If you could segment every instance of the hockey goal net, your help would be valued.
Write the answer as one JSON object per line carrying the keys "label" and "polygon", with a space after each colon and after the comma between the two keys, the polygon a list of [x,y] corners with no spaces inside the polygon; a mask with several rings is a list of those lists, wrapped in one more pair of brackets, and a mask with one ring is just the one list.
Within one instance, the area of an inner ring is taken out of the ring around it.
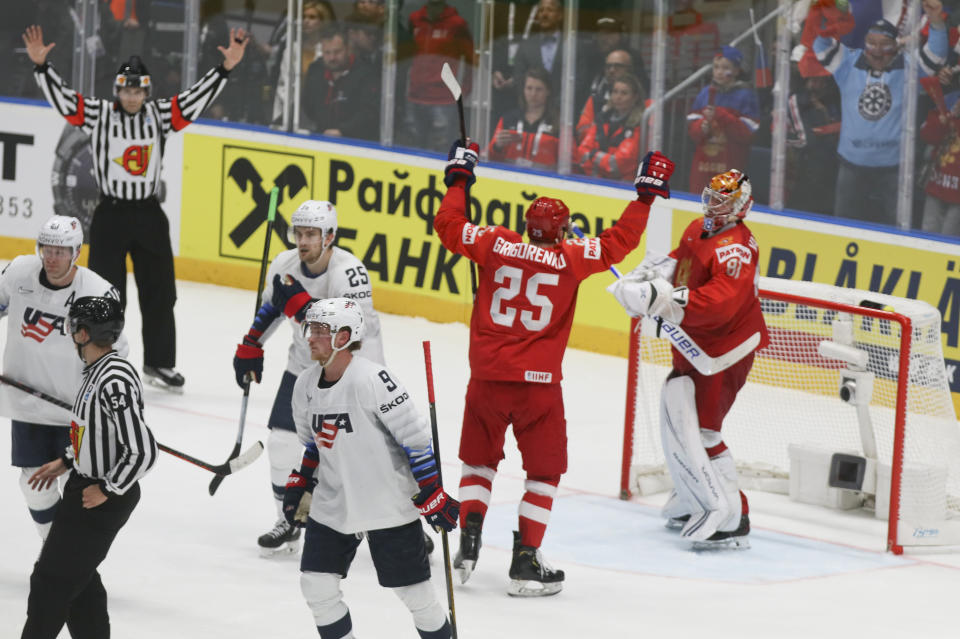
{"label": "hockey goal net", "polygon": [[[761,277],[759,294],[772,343],[757,353],[750,376],[725,421],[723,435],[736,460],[742,488],[791,494],[791,498],[843,508],[865,507],[888,522],[887,548],[897,554],[910,545],[960,545],[960,433],[948,385],[941,344],[940,312],[925,302],[858,290],[806,282]],[[631,333],[621,485],[621,495],[656,493],[671,488],[660,441],[660,390],[672,362],[668,341],[657,337],[655,322],[644,318]]]}

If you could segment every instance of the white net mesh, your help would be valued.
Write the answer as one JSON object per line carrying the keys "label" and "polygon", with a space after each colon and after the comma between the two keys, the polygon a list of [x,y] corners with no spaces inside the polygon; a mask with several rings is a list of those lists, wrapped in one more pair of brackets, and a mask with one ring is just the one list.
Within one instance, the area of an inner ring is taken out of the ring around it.
{"label": "white net mesh", "polygon": [[[949,390],[942,352],[939,311],[924,302],[805,282],[761,278],[761,300],[772,343],[757,354],[752,371],[724,423],[723,436],[735,457],[741,477],[749,487],[786,492],[790,470],[789,445],[874,458],[878,460],[876,506],[878,517],[886,517],[894,448],[901,337],[900,324],[856,313],[846,314],[825,308],[825,301],[860,307],[865,301],[874,308],[885,308],[912,319],[912,332],[906,397],[900,520],[912,538],[916,528],[943,530],[942,522],[960,518],[960,433]],[[645,321],[643,330],[633,334],[636,343],[637,391],[633,409],[628,405],[628,428],[633,424],[629,490],[643,494],[669,487],[659,435],[659,392],[670,367],[670,351],[666,340],[656,338],[653,323]],[[866,352],[866,365],[861,373],[847,362],[822,356],[817,349],[824,340]],[[870,400],[860,408],[839,398],[843,378],[856,383],[855,393]],[[765,291],[774,291],[807,298],[808,305],[775,301]],[[922,533],[920,543],[960,543],[960,538],[935,542]],[[902,533],[899,544],[912,543]]]}

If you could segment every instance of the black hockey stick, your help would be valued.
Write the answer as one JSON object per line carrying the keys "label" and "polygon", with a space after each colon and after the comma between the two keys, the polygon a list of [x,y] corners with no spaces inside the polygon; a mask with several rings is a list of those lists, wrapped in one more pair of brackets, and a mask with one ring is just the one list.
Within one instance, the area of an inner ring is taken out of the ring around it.
{"label": "black hockey stick", "polygon": [[[443,484],[439,440],[435,402],[433,379],[431,350],[429,341],[424,341],[423,345],[431,424],[434,452],[441,489],[443,489]],[[444,560],[444,565],[452,638],[457,639],[457,632],[455,608],[448,537],[446,530],[441,529],[441,536]]]}
{"label": "black hockey stick", "polygon": [[[449,64],[445,62],[442,67],[441,72],[441,78],[453,97],[456,101],[458,110],[461,140],[466,147],[467,139],[465,125],[465,120],[461,87],[453,73]],[[471,259],[469,264],[472,298],[475,299],[477,292],[477,282],[476,267]],[[466,195],[466,212],[468,219],[470,216],[470,202],[469,191],[467,188]]]}
{"label": "black hockey stick", "polygon": [[[263,444],[258,441],[245,452],[223,464],[217,465],[211,464],[157,442],[157,446],[160,450],[218,475],[226,475],[237,471],[249,465],[259,457],[263,450]],[[72,411],[73,405],[4,375],[0,375],[0,383],[6,384],[54,405]]]}
{"label": "black hockey stick", "polygon": [[[265,243],[260,268],[256,301],[255,316],[259,312],[262,293],[265,285],[264,280],[269,257],[269,253],[279,193],[279,188],[275,186],[271,189],[268,212]],[[227,463],[239,456],[243,438],[251,382],[249,378],[244,385],[238,429],[235,445],[228,458]],[[217,475],[212,479],[208,489],[209,495],[213,496],[226,475]]]}

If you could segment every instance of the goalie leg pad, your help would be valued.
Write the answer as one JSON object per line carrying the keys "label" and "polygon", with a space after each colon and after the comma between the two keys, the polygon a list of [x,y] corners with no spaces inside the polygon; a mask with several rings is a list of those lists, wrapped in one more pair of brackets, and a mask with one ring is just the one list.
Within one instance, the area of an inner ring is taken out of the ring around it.
{"label": "goalie leg pad", "polygon": [[393,588],[396,594],[412,614],[415,626],[421,634],[428,633],[433,633],[443,628],[447,621],[445,612],[438,600],[431,582],[427,580],[412,585]]}
{"label": "goalie leg pad", "polygon": [[301,590],[308,606],[313,614],[317,627],[330,626],[338,622],[350,613],[344,601],[340,587],[341,576],[330,573],[302,571],[300,580]]}
{"label": "goalie leg pad", "polygon": [[21,468],[19,484],[31,516],[37,527],[41,538],[45,540],[60,501],[60,495],[57,481],[47,488],[40,490],[34,490],[28,483],[29,477],[40,468],[38,467]]}
{"label": "goalie leg pad", "polygon": [[715,430],[701,429],[701,436],[705,449],[710,450],[722,448],[722,452],[710,457],[710,461],[720,481],[720,485],[728,502],[730,510],[728,519],[718,527],[718,531],[732,531],[737,529],[740,524],[742,505],[735,462],[729,450],[723,445],[721,433]]}
{"label": "goalie leg pad", "polygon": [[692,540],[701,540],[709,537],[730,517],[730,507],[719,478],[704,449],[697,413],[694,381],[688,376],[678,376],[669,379],[665,382],[661,397],[662,440],[668,467],[679,499],[684,500],[690,508],[691,517],[681,531],[681,535]]}
{"label": "goalie leg pad", "polygon": [[282,516],[282,505],[287,479],[292,469],[300,468],[304,447],[300,442],[295,432],[273,427],[270,431],[267,442],[267,452],[270,464],[270,475],[274,498],[278,508],[278,516]]}

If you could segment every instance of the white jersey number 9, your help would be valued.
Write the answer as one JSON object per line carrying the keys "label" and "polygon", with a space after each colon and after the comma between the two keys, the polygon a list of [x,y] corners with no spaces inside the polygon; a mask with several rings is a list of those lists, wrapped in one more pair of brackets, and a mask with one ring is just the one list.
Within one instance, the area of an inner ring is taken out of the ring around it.
{"label": "white jersey number 9", "polygon": [[494,323],[511,328],[516,318],[517,308],[503,303],[514,299],[524,287],[524,295],[531,305],[540,309],[539,315],[536,319],[530,310],[523,310],[520,314],[520,322],[528,330],[535,332],[544,329],[550,322],[553,309],[553,302],[547,297],[538,293],[539,286],[556,286],[559,281],[559,275],[554,273],[537,273],[531,276],[523,287],[523,271],[517,267],[501,266],[494,275],[494,281],[499,284],[507,284],[494,291],[491,302],[490,314]]}

